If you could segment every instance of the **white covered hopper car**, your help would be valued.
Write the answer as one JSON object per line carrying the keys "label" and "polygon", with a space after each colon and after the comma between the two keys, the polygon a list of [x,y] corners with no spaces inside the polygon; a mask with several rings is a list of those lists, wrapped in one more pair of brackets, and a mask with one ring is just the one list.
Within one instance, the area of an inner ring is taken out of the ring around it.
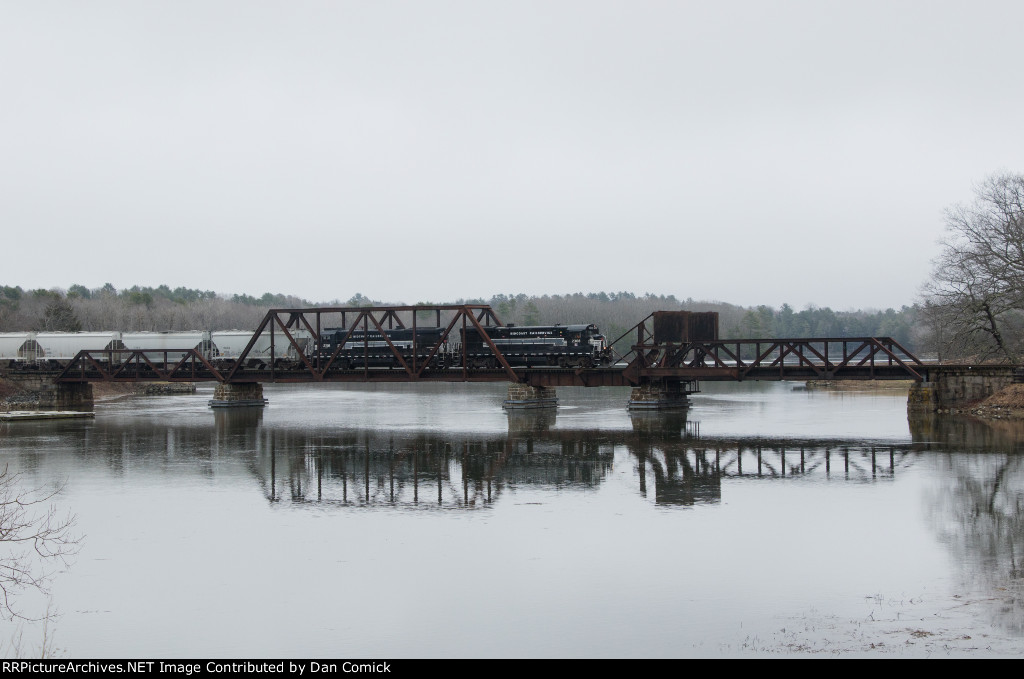
{"label": "white covered hopper car", "polygon": [[[122,332],[82,332],[72,333],[30,332],[0,333],[0,368],[30,367],[48,369],[59,369],[83,350],[95,351],[113,349],[168,351],[168,361],[179,361],[184,354],[180,350],[195,349],[207,359],[224,365],[238,358],[252,338],[252,331],[231,330],[224,331]],[[268,364],[271,354],[270,332],[264,332],[256,341],[247,356],[247,363],[251,368]],[[279,360],[297,360],[298,353],[282,332],[275,332],[274,355]],[[307,351],[312,337],[306,330],[294,330],[290,332],[303,351]],[[114,353],[114,361],[125,360],[129,355],[125,353]],[[162,361],[164,355],[160,354],[152,357]],[[96,360],[107,360],[98,355]]]}
{"label": "white covered hopper car", "polygon": [[122,332],[82,332],[74,333],[40,332],[4,333],[0,335],[0,364],[12,367],[25,364],[56,369],[73,358],[83,349],[117,349],[122,347],[121,342]]}

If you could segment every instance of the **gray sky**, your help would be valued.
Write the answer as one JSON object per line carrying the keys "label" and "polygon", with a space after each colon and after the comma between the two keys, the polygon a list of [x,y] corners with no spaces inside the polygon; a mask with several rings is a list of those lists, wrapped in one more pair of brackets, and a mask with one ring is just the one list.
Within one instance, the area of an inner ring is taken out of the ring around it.
{"label": "gray sky", "polygon": [[4,242],[0,283],[28,287],[170,284],[235,293],[285,292],[318,301],[363,294],[388,301],[440,301],[518,291],[533,294],[625,290],[752,304],[880,308],[914,302],[943,232],[943,208],[970,199],[973,185],[996,170],[1024,171],[1024,88],[1020,88],[1024,2],[1011,1],[611,2],[417,2],[0,1],[0,220]]}

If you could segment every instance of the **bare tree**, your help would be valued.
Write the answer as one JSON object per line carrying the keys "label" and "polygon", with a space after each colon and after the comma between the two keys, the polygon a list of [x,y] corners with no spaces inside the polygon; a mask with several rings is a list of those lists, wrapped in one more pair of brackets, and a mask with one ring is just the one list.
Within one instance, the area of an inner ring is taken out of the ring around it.
{"label": "bare tree", "polygon": [[67,566],[70,558],[78,552],[79,538],[72,532],[76,520],[70,515],[61,515],[53,502],[62,487],[46,490],[24,488],[20,474],[11,473],[6,466],[0,476],[0,543],[3,549],[0,558],[0,615],[10,619],[39,619],[25,614],[17,604],[18,595],[30,589],[48,595],[50,582],[56,571]]}
{"label": "bare tree", "polygon": [[1024,175],[1005,173],[991,176],[976,188],[974,202],[949,208],[945,216],[947,235],[942,244],[942,251],[934,263],[932,278],[925,286],[925,303],[932,311],[931,316],[940,320],[945,338],[942,349],[947,353],[964,352],[982,357],[996,355],[1007,361],[1014,361],[1020,355],[1024,312]]}

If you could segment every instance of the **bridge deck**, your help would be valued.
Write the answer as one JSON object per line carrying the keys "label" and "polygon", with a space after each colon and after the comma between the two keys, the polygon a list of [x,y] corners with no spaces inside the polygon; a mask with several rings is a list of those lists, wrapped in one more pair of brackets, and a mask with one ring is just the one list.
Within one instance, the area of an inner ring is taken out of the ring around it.
{"label": "bridge deck", "polygon": [[700,381],[859,380],[922,380],[926,371],[934,368],[919,363],[913,371],[900,364],[883,364],[840,367],[836,364],[802,364],[786,363],[777,365],[644,367],[629,364],[606,367],[571,369],[549,368],[514,368],[515,381],[504,369],[467,369],[455,368],[425,371],[411,376],[407,370],[376,368],[319,373],[293,363],[286,367],[238,370],[232,379],[227,379],[230,368],[219,369],[192,356],[176,361],[164,361],[152,356],[148,361],[126,362],[112,365],[105,361],[91,361],[87,354],[69,363],[62,372],[49,372],[58,382],[140,382],[144,381],[309,383],[358,382],[519,382],[537,386],[555,387],[560,386],[628,386],[656,380]]}

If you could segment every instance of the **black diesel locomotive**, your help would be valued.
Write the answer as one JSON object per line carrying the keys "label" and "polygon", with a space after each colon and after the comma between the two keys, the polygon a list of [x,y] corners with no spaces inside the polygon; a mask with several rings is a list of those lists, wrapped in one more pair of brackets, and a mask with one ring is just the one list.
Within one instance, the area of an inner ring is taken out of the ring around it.
{"label": "black diesel locomotive", "polygon": [[[489,337],[512,367],[592,367],[611,362],[611,353],[606,344],[605,338],[594,323],[573,325],[535,326],[502,326],[485,328]],[[465,347],[466,362],[469,367],[486,368],[498,367],[497,359],[477,328],[469,328],[459,335]]]}
{"label": "black diesel locomotive", "polygon": [[[477,369],[496,369],[502,366],[480,332],[474,327],[453,331],[431,358],[431,352],[441,339],[444,329],[437,327],[415,329],[407,328],[365,331],[356,329],[348,336],[348,329],[325,329],[321,335],[320,356],[324,365],[338,351],[331,367],[338,370],[396,368],[402,367],[388,343],[396,348],[407,365],[412,365],[414,352],[416,365],[421,366],[430,358],[430,368],[436,369],[465,367]],[[484,328],[491,341],[513,368],[536,367],[577,368],[610,364],[614,359],[605,339],[595,324],[544,326],[493,326]]]}

